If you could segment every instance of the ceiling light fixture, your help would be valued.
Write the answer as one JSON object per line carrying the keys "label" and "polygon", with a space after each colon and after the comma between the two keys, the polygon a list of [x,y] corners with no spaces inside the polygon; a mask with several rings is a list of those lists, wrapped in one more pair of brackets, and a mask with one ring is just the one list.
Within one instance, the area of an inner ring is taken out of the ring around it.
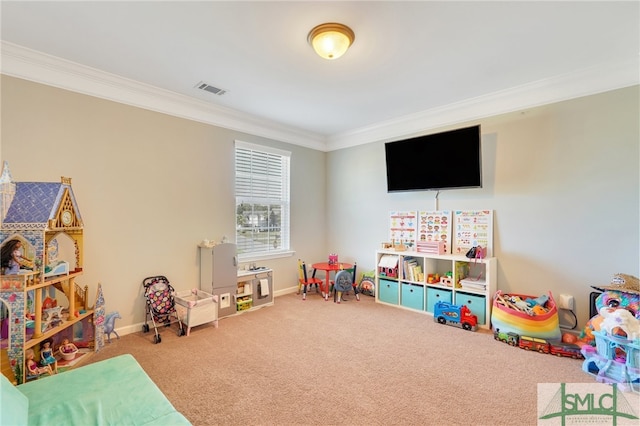
{"label": "ceiling light fixture", "polygon": [[313,28],[308,35],[308,42],[314,49],[319,56],[325,59],[332,60],[339,58],[346,52],[355,39],[354,31],[345,25],[338,23],[324,23]]}

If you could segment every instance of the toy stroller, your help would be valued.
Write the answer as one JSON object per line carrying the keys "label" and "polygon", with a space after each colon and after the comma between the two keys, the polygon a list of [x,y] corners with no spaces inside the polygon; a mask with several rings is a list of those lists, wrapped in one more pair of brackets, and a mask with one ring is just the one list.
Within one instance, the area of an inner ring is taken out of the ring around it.
{"label": "toy stroller", "polygon": [[158,332],[157,325],[162,324],[169,327],[172,323],[171,317],[174,316],[179,325],[178,336],[182,336],[186,334],[181,321],[175,307],[174,289],[170,284],[167,278],[163,276],[146,277],[143,281],[144,293],[146,300],[146,309],[145,322],[143,326],[143,332],[149,332],[148,320],[150,317],[155,330],[154,343],[156,344],[161,343],[161,337]]}

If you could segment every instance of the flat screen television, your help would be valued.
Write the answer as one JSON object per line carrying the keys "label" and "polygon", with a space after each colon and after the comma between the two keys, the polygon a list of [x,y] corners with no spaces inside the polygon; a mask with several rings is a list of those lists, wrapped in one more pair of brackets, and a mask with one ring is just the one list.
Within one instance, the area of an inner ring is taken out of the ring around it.
{"label": "flat screen television", "polygon": [[447,189],[482,188],[481,145],[481,134],[480,125],[434,134],[421,136],[399,141],[385,143],[387,186],[388,192],[440,190]]}

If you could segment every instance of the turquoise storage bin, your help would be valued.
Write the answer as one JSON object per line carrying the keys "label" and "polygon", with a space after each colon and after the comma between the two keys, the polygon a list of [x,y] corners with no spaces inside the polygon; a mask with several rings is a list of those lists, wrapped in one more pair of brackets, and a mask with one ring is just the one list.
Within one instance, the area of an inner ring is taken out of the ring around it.
{"label": "turquoise storage bin", "polygon": [[427,290],[427,297],[425,309],[427,312],[434,313],[434,307],[436,302],[441,301],[452,303],[452,291],[450,290],[429,287]]}
{"label": "turquoise storage bin", "polygon": [[423,286],[405,283],[402,283],[401,290],[401,305],[410,308],[418,310],[424,310],[424,288]]}
{"label": "turquoise storage bin", "polygon": [[394,304],[399,304],[399,299],[398,282],[384,279],[379,279],[379,301]]}
{"label": "turquoise storage bin", "polygon": [[466,305],[474,315],[476,315],[478,319],[478,324],[486,324],[486,300],[484,296],[480,295],[464,293],[456,292],[456,305]]}

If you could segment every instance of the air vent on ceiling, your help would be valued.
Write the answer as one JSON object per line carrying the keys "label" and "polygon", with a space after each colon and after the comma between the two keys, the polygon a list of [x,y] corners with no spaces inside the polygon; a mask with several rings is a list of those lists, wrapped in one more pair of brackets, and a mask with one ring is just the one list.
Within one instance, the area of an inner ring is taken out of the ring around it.
{"label": "air vent on ceiling", "polygon": [[219,96],[224,95],[227,91],[223,89],[218,88],[201,81],[195,87],[201,90],[204,90]]}

